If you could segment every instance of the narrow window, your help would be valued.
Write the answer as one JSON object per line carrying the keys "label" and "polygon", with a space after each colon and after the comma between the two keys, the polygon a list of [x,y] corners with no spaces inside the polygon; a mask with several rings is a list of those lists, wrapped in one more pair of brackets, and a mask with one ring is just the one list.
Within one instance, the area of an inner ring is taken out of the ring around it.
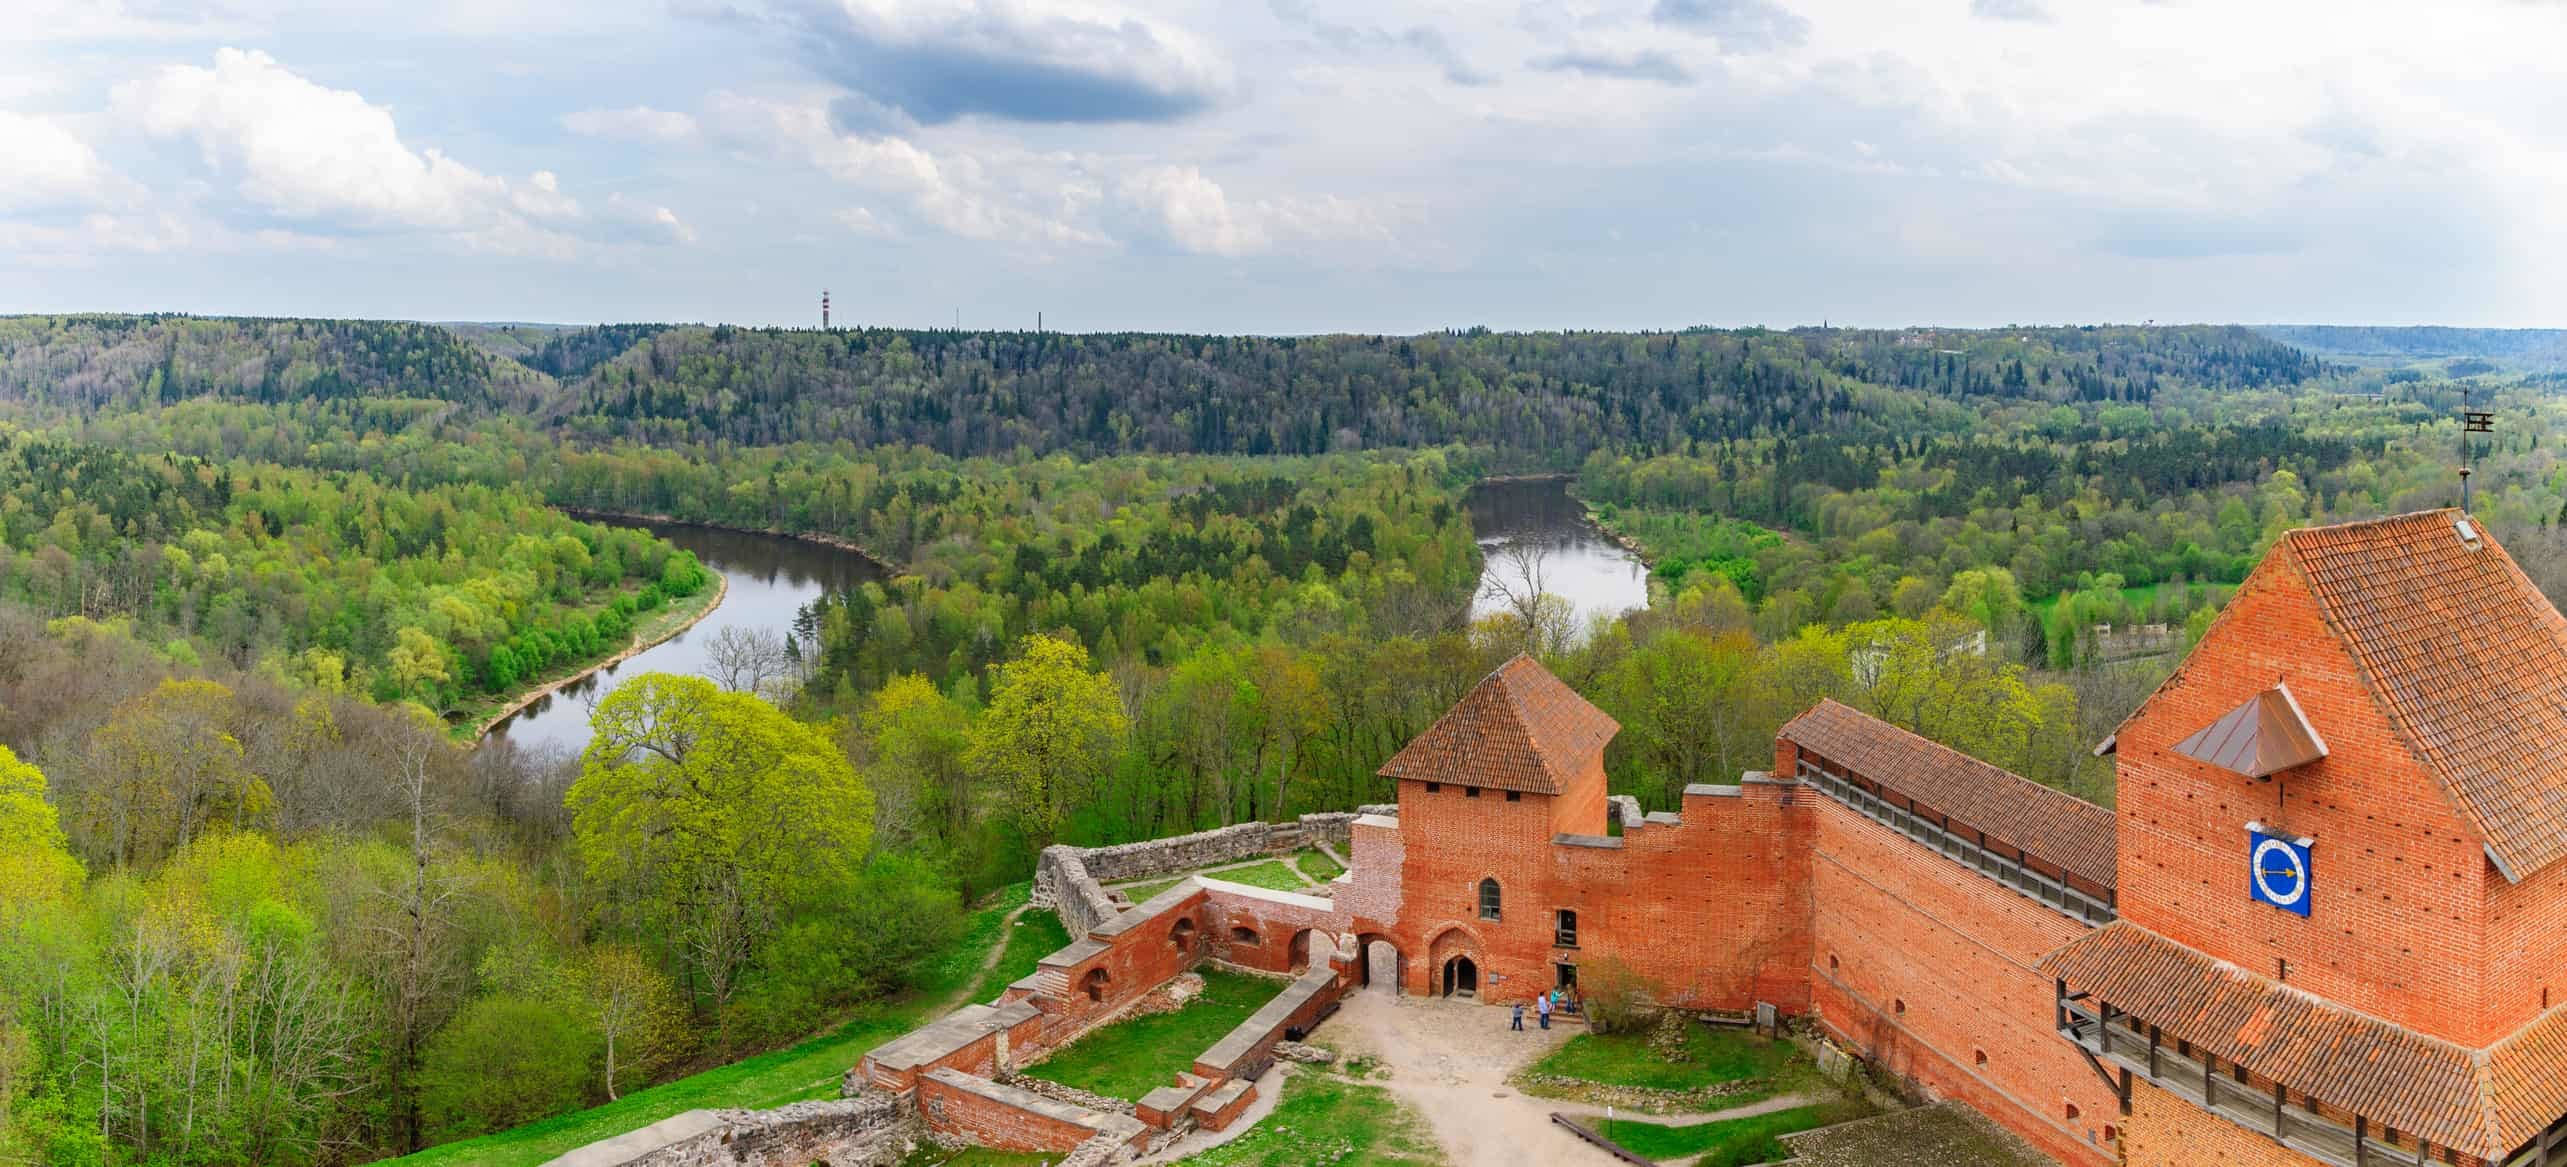
{"label": "narrow window", "polygon": [[1894,1013],[1902,1015],[1908,1010],[1903,998],[1894,998]]}
{"label": "narrow window", "polygon": [[1429,782],[1425,784],[1425,791],[1430,794],[1440,792],[1440,782]]}
{"label": "narrow window", "polygon": [[1516,791],[1508,791],[1506,794],[1506,801],[1511,802],[1521,802],[1521,793]]}
{"label": "narrow window", "polygon": [[1556,912],[1555,942],[1558,947],[1573,948],[1578,947],[1578,928],[1577,915],[1574,910],[1561,909]]}
{"label": "narrow window", "polygon": [[1465,797],[1475,799],[1481,797],[1481,790],[1477,787],[1465,787]]}
{"label": "narrow window", "polygon": [[1493,878],[1484,878],[1479,885],[1479,916],[1483,919],[1495,921],[1501,919],[1501,892],[1499,883]]}
{"label": "narrow window", "polygon": [[2067,1103],[2065,1106],[2065,1117],[2070,1120],[2075,1120],[2079,1118],[2081,1114],[2080,1109],[2073,1103]]}
{"label": "narrow window", "polygon": [[1984,1067],[1988,1061],[1988,1056],[1984,1049],[1973,1049],[1974,1066]]}

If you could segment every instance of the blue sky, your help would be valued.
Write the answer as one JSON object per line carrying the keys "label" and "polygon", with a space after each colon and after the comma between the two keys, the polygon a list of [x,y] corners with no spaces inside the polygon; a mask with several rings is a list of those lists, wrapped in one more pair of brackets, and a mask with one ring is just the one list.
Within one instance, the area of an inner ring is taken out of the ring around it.
{"label": "blue sky", "polygon": [[271,0],[21,0],[0,39],[0,311],[145,310],[452,319],[812,321],[825,286],[842,322],[984,326],[1285,332],[1508,328],[2215,320],[2536,325],[2567,324],[2567,70],[2567,2],[2520,0],[2401,5],[2120,0],[1669,0],[1441,3],[1410,0],[453,0],[429,6]]}

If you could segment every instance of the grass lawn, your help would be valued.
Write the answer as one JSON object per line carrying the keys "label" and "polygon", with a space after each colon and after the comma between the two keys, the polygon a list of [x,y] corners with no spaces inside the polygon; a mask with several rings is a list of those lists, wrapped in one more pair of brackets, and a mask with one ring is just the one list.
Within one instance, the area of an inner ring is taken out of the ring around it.
{"label": "grass lawn", "polygon": [[1271,859],[1245,866],[1203,873],[1208,878],[1273,890],[1299,892],[1310,890],[1306,882],[1281,860]]}
{"label": "grass lawn", "polygon": [[[1735,1167],[1779,1161],[1789,1156],[1776,1137],[1868,1116],[1873,1110],[1858,1098],[1847,1098],[1758,1116],[1680,1127],[1627,1119],[1615,1119],[1604,1132],[1607,1138],[1645,1159],[1664,1160],[1700,1156],[1696,1167]],[[1589,1129],[1602,1129],[1603,1120],[1588,1120]]]}
{"label": "grass lawn", "polygon": [[1005,915],[1026,901],[1031,885],[1021,884],[1007,889],[994,903],[973,912],[960,942],[945,959],[923,973],[917,986],[895,998],[866,1007],[832,1031],[783,1050],[769,1052],[624,1096],[615,1102],[538,1121],[474,1139],[441,1145],[391,1162],[406,1167],[533,1167],[568,1151],[698,1108],[769,1108],[796,1101],[836,1097],[839,1077],[870,1049],[915,1027],[945,1006],[957,989],[989,984],[978,967],[999,937]]}
{"label": "grass lawn", "polygon": [[1023,1071],[1027,1075],[1135,1102],[1149,1091],[1174,1082],[1174,1075],[1189,1068],[1196,1057],[1280,993],[1284,987],[1277,981],[1207,968],[1204,992],[1178,1011],[1123,1019],[1081,1036],[1074,1043]]}
{"label": "grass lawn", "polygon": [[1314,880],[1324,883],[1334,879],[1345,869],[1323,852],[1312,850],[1299,854],[1295,861],[1300,870]]}
{"label": "grass lawn", "polygon": [[1731,1082],[1754,1081],[1760,1086],[1721,1096],[1724,1104],[1743,1103],[1770,1096],[1808,1081],[1815,1067],[1791,1042],[1760,1037],[1749,1031],[1692,1024],[1687,1027],[1689,1062],[1669,1062],[1650,1046],[1646,1032],[1579,1034],[1534,1064],[1527,1072],[1607,1085],[1683,1092]]}
{"label": "grass lawn", "polygon": [[1422,1119],[1381,1087],[1361,1084],[1329,1071],[1296,1071],[1287,1079],[1277,1109],[1239,1138],[1182,1161],[1189,1167],[1296,1167],[1323,1162],[1337,1167],[1439,1167],[1446,1162]]}

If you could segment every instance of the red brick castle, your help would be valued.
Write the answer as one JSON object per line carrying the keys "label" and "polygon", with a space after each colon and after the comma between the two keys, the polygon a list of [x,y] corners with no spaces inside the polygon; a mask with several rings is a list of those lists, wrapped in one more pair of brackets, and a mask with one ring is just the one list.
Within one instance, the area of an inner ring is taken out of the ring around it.
{"label": "red brick castle", "polygon": [[[1680,813],[1646,814],[1608,795],[1602,755],[1619,726],[1528,658],[1508,662],[1387,764],[1397,811],[1240,827],[1126,848],[1047,850],[1037,892],[1081,937],[1003,995],[869,1054],[859,1074],[915,1104],[934,1128],[1003,1147],[1137,1146],[1187,1113],[1217,1127],[1237,1111],[1278,1038],[1360,984],[1508,1002],[1578,980],[1580,966],[1619,957],[1675,1006],[1795,1015],[1926,1091],[1966,1103],[2076,1167],[2567,1165],[2567,622],[2492,539],[2459,511],[2438,511],[2288,534],[2252,574],[2180,668],[2100,749],[2117,757],[2118,808],[2094,807],[1841,706],[1822,702],[1781,729],[1771,772],[1685,790]],[[984,1078],[1067,1041],[1203,959],[1296,975],[1289,990],[1120,1124],[1021,1097]],[[1341,833],[1353,860],[1325,897],[1281,893],[1195,876],[1135,906],[1104,894],[1089,864],[1133,876],[1134,847],[1180,855],[1322,830]]]}
{"label": "red brick castle", "polygon": [[2097,808],[1827,702],[1782,729],[1773,772],[1686,790],[1681,814],[1635,818],[1607,802],[1601,756],[1616,724],[1528,659],[1510,662],[1389,763],[1400,813],[1357,821],[1355,885],[1397,874],[1396,896],[1347,891],[1358,927],[1396,947],[1406,991],[1517,999],[1576,978],[1579,963],[1613,953],[1680,1004],[1801,1014],[1899,1074],[1974,1106],[2070,1164],[2567,1164],[2567,765],[2567,624],[2488,534],[2459,512],[2439,511],[2288,534],[2246,582],[2185,663],[2103,747],[2118,757],[2118,809]]}

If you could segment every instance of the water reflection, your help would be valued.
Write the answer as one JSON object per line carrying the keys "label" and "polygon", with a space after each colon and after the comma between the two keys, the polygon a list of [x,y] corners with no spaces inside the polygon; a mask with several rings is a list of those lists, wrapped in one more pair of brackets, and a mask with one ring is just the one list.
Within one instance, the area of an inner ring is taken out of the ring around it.
{"label": "water reflection", "polygon": [[706,643],[728,627],[788,634],[800,608],[819,596],[882,577],[878,567],[860,555],[796,539],[678,524],[599,520],[614,525],[644,528],[691,552],[727,580],[727,592],[720,606],[687,631],[615,666],[574,682],[491,729],[484,741],[510,741],[519,746],[583,750],[590,735],[588,719],[593,706],[619,679],[653,671],[702,675],[707,669]]}
{"label": "water reflection", "polygon": [[1487,561],[1472,607],[1473,619],[1514,610],[1512,597],[1526,594],[1528,572],[1543,593],[1559,597],[1570,606],[1572,635],[1582,637],[1594,618],[1615,616],[1647,605],[1647,568],[1637,557],[1608,538],[1589,521],[1564,479],[1486,482],[1473,488],[1466,500],[1477,536]]}

